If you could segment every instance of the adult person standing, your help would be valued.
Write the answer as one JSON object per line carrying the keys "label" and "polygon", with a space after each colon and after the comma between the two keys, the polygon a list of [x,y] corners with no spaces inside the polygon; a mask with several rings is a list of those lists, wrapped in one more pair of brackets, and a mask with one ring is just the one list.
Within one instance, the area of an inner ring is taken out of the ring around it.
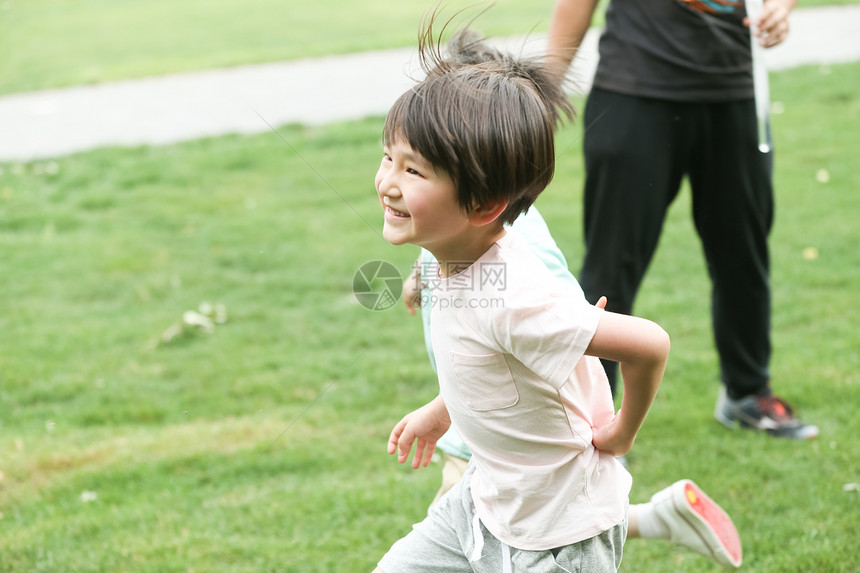
{"label": "adult person standing", "polygon": [[[818,428],[795,417],[790,406],[770,390],[771,314],[768,237],[773,221],[772,155],[758,150],[749,24],[743,0],[611,0],[599,46],[600,59],[584,112],[584,149],[586,176],[584,198],[585,256],[579,280],[590,302],[606,295],[609,310],[630,315],[638,288],[655,251],[668,207],[677,195],[684,175],[691,183],[693,219],[702,244],[712,285],[712,322],[723,382],[714,416],[725,425],[759,429],[778,437],[800,439],[817,437]],[[550,26],[548,54],[567,69],[591,22],[598,0],[556,0]],[[773,47],[784,40],[789,32],[788,16],[797,0],[765,0],[759,23],[751,23],[762,46]],[[614,394],[617,365],[605,362]]]}

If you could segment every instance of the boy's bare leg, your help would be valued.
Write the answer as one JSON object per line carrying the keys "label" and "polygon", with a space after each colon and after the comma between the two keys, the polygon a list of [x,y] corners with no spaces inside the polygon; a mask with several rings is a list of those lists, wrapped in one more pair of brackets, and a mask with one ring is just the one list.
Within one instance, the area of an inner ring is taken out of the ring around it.
{"label": "boy's bare leg", "polygon": [[450,454],[442,451],[443,455],[442,483],[431,505],[435,505],[442,497],[449,490],[456,484],[465,472],[468,461]]}
{"label": "boy's bare leg", "polygon": [[629,506],[628,519],[627,539],[640,538],[639,524],[639,515],[640,505],[633,505]]}

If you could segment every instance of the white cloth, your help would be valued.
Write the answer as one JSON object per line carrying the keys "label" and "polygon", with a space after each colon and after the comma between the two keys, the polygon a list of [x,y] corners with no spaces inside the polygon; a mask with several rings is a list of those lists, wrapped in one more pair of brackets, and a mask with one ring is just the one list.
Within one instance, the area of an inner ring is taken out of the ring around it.
{"label": "white cloth", "polygon": [[603,311],[587,303],[580,289],[559,282],[514,231],[509,231],[478,260],[459,274],[426,282],[432,290],[432,340],[439,375],[440,389],[457,431],[472,451],[476,466],[471,488],[477,512],[487,529],[504,543],[520,549],[539,550],[565,546],[595,536],[623,521],[632,478],[611,455],[598,452],[592,445],[592,427],[608,422],[614,414],[609,386],[598,358],[583,355],[593,336]]}

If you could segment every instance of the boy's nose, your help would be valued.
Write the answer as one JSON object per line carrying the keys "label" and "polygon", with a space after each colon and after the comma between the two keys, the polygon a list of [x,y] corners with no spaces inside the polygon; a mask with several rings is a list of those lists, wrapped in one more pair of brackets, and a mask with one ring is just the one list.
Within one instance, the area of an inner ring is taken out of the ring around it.
{"label": "boy's nose", "polygon": [[387,196],[400,196],[399,186],[398,186],[396,177],[391,172],[382,175],[379,181],[378,188],[380,195]]}

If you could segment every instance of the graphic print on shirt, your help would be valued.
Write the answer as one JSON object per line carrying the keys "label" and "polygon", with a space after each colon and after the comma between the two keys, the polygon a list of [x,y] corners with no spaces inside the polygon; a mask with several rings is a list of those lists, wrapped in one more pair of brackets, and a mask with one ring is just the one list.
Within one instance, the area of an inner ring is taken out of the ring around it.
{"label": "graphic print on shirt", "polygon": [[735,12],[738,8],[744,5],[744,0],[676,0],[682,5],[694,11],[715,14],[730,14]]}

